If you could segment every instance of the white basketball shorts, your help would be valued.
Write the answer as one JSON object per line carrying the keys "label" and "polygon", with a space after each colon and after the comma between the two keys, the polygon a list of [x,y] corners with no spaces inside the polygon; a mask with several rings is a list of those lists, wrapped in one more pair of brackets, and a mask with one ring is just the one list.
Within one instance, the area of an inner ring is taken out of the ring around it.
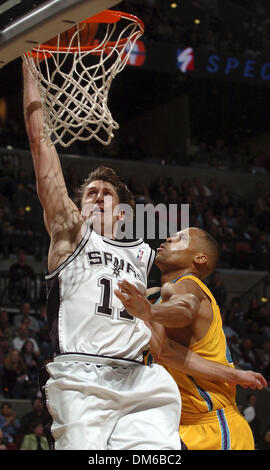
{"label": "white basketball shorts", "polygon": [[46,403],[53,420],[51,431],[54,438],[56,450],[180,450],[179,425],[181,410],[181,399],[178,387],[170,375],[162,366],[155,364],[148,366],[122,360],[113,361],[103,358],[96,357],[94,362],[92,357],[76,355],[63,355],[57,357],[46,366],[49,377],[45,387]]}

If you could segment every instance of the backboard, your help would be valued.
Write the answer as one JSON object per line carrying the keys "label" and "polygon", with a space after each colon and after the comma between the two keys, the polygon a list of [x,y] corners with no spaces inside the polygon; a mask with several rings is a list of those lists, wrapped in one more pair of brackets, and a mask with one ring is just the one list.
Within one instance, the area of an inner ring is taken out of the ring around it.
{"label": "backboard", "polygon": [[123,0],[21,0],[0,0],[0,68],[12,61],[37,45],[67,30],[73,25],[93,16],[120,3]]}

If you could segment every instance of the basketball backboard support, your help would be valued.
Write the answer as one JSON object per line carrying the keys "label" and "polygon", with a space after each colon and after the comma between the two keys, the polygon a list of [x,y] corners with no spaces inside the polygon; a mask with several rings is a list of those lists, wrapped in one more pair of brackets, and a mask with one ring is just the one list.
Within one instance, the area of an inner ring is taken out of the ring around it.
{"label": "basketball backboard support", "polygon": [[122,0],[37,0],[2,0],[0,3],[0,68],[19,57],[32,48],[48,40],[65,31],[75,24],[114,6],[122,2]]}

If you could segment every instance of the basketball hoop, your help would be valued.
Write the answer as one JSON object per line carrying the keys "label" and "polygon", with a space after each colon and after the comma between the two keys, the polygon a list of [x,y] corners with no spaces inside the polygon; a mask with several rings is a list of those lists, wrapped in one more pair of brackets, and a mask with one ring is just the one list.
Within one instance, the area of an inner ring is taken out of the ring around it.
{"label": "basketball hoop", "polygon": [[140,19],[132,15],[112,10],[106,10],[101,13],[83,21],[44,44],[39,45],[27,53],[23,57],[36,80],[39,88],[44,118],[44,137],[50,145],[58,143],[66,148],[76,140],[87,141],[95,138],[104,145],[108,145],[114,136],[112,132],[119,128],[118,123],[114,120],[108,107],[108,99],[110,87],[115,76],[124,69],[128,61],[134,45],[137,40],[144,32],[144,24]]}

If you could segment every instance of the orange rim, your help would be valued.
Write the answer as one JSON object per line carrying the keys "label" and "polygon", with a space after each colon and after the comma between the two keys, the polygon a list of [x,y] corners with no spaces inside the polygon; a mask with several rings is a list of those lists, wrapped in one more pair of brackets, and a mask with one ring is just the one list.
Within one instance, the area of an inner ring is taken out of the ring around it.
{"label": "orange rim", "polygon": [[[126,13],[119,11],[110,10],[106,10],[102,12],[79,23],[79,24],[90,23],[101,23],[110,24],[119,22],[123,17],[137,24],[143,35],[144,29],[144,24],[142,20],[132,14]],[[44,43],[38,46],[38,48],[35,48],[27,54],[34,56],[35,59],[39,55],[38,51],[44,51],[48,52],[48,56],[50,56],[49,52],[69,52],[71,53],[79,51],[77,46],[70,47],[66,46],[55,46]],[[126,44],[129,38],[123,38],[119,41],[113,41],[106,43],[105,49],[114,47],[117,43],[120,47]],[[94,44],[79,47],[82,52],[86,51],[90,51],[97,48],[99,44],[94,42]]]}

